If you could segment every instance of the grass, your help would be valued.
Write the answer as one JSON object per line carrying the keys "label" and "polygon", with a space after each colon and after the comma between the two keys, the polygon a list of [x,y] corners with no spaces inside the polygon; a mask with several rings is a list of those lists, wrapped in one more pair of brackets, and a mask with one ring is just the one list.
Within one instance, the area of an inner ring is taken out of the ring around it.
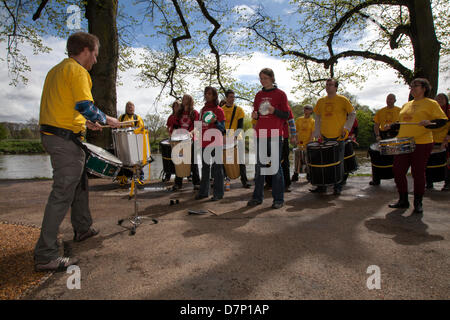
{"label": "grass", "polygon": [[23,139],[19,140],[13,139],[0,140],[0,154],[33,154],[46,153],[41,143],[40,139]]}

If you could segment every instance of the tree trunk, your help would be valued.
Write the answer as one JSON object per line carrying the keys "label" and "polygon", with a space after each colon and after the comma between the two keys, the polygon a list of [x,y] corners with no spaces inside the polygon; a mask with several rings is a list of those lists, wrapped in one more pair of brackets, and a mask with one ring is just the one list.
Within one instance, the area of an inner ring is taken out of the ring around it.
{"label": "tree trunk", "polygon": [[[86,6],[86,17],[88,20],[88,31],[98,37],[100,41],[99,55],[95,64],[90,72],[93,84],[92,91],[95,105],[108,115],[113,117],[117,117],[117,108],[116,85],[118,62],[118,37],[116,21],[118,0],[88,0]],[[88,130],[87,139],[88,141],[105,149],[112,149],[112,138],[110,128],[101,132]]]}
{"label": "tree trunk", "polygon": [[429,0],[410,0],[408,6],[410,15],[411,33],[411,39],[413,47],[415,64],[414,67],[414,78],[426,78],[430,83],[432,87],[430,97],[434,98],[437,92],[438,87],[439,67],[439,58],[440,44],[437,39],[434,26],[431,4]]}

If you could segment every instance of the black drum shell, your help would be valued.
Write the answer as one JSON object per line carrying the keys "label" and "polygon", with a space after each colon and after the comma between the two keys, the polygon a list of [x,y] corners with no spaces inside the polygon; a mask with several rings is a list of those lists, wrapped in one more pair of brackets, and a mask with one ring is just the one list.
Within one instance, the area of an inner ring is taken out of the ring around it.
{"label": "black drum shell", "polygon": [[168,139],[165,139],[160,142],[159,146],[161,151],[162,157],[163,167],[163,171],[168,174],[175,174],[175,168],[171,158],[172,149],[170,143]]}
{"label": "black drum shell", "polygon": [[[427,164],[426,172],[426,176],[428,181],[437,182],[444,181],[445,179],[447,159],[447,152],[444,148],[444,150],[433,150],[429,157]],[[429,168],[433,166],[438,166],[434,168]]]}
{"label": "black drum shell", "polygon": [[372,165],[372,175],[378,179],[390,179],[394,178],[393,168],[394,156],[392,155],[382,155],[378,148],[378,144],[374,142],[370,147],[368,151],[371,161]]}
{"label": "black drum shell", "polygon": [[350,173],[355,171],[359,168],[358,167],[356,156],[354,152],[353,145],[353,143],[351,139],[347,139],[345,142],[344,163],[344,172],[346,173]]}
{"label": "black drum shell", "polygon": [[[333,185],[342,181],[344,173],[344,166],[342,161],[340,160],[341,156],[339,143],[335,141],[329,141],[323,144],[316,142],[312,142],[307,145],[308,176],[311,184],[317,186],[324,186]],[[321,166],[335,164],[335,165],[323,167],[316,167],[315,165]]]}

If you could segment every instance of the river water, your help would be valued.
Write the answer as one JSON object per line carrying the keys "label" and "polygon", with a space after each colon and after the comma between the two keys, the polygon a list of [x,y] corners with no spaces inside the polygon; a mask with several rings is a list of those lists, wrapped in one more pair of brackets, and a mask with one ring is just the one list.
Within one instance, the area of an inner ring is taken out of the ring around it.
{"label": "river water", "polygon": [[[41,154],[37,155],[0,155],[0,179],[21,179],[44,178],[52,178],[52,169],[50,161],[50,157],[46,154]],[[371,174],[371,169],[370,161],[366,156],[366,151],[356,151],[359,167],[357,171],[353,174]],[[151,154],[155,161],[151,165],[151,179],[160,179],[163,167],[161,154]],[[254,165],[247,165],[247,175],[250,180],[254,177]],[[293,170],[293,157],[291,152],[291,173]],[[143,169],[147,178],[147,168]],[[246,156],[248,160],[248,154]]]}

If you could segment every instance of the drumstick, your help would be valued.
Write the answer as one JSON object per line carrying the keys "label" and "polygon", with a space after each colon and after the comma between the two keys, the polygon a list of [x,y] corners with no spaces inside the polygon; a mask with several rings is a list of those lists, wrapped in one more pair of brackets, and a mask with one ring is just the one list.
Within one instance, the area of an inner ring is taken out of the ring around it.
{"label": "drumstick", "polygon": [[[136,121],[133,120],[130,120],[130,121],[119,122],[120,126],[121,125],[132,123]],[[104,128],[108,128],[112,126],[108,125],[102,125],[101,127]]]}
{"label": "drumstick", "polygon": [[397,124],[404,125],[418,125],[421,123],[417,122],[397,122]]}

